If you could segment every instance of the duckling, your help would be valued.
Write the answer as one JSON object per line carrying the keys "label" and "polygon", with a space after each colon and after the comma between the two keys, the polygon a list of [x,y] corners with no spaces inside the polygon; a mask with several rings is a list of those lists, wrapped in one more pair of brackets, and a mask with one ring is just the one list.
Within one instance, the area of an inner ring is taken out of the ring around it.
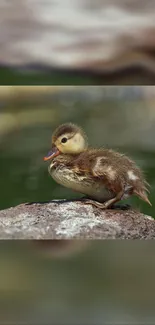
{"label": "duckling", "polygon": [[44,161],[50,160],[50,164],[48,170],[53,179],[58,183],[66,187],[83,194],[89,199],[85,202],[100,208],[105,209],[112,207],[117,202],[127,198],[132,195],[136,195],[141,199],[150,205],[151,205],[147,195],[149,185],[146,181],[141,170],[136,166],[135,162],[123,154],[110,149],[103,148],[99,149],[88,147],[88,141],[85,132],[78,126],[71,123],[67,123],[59,126],[54,132],[52,136],[52,150],[44,157]]}

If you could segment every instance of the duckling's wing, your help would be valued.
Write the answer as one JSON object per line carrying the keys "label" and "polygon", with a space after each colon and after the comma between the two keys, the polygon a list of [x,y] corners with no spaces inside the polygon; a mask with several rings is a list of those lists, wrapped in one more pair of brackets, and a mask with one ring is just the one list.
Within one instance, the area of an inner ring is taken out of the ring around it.
{"label": "duckling's wing", "polygon": [[101,156],[97,157],[91,169],[93,176],[101,178],[108,177],[110,179],[115,179],[116,174],[116,170],[112,164],[109,164],[108,160],[107,162],[107,157]]}
{"label": "duckling's wing", "polygon": [[[97,158],[94,165],[92,169],[92,175],[97,178],[98,178],[103,181],[103,182],[109,190],[111,190],[117,194],[118,192],[123,190],[126,191],[126,186],[131,194],[134,194],[150,205],[151,205],[147,195],[149,185],[145,180],[141,172],[138,167],[134,165],[134,167],[133,171],[137,173],[136,177],[132,179],[128,179],[128,172],[125,171],[118,166],[111,163],[107,163],[106,159],[102,156],[101,157],[97,157]],[[128,158],[129,168],[133,168],[133,165],[130,166],[130,161]]]}
{"label": "duckling's wing", "polygon": [[107,157],[102,156],[98,156],[94,164],[91,169],[91,172],[93,176],[103,182],[103,183],[107,188],[107,189],[111,190],[116,193],[123,190],[123,188],[121,180],[121,176],[119,173],[119,176],[115,167],[111,162],[109,165],[109,163],[106,158]]}

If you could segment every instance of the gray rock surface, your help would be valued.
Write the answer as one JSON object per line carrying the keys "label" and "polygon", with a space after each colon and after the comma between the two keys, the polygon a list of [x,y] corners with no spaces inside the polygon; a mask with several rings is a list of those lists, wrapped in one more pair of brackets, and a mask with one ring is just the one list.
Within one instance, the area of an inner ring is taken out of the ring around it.
{"label": "gray rock surface", "polygon": [[113,239],[117,238],[124,239],[148,239],[155,238],[155,222],[152,217],[144,215],[138,211],[130,209],[128,210],[102,210],[86,204],[79,200],[74,200],[70,201],[66,200],[59,200],[45,203],[29,203],[23,204],[0,211],[0,239],[71,239],[76,238],[85,239]]}

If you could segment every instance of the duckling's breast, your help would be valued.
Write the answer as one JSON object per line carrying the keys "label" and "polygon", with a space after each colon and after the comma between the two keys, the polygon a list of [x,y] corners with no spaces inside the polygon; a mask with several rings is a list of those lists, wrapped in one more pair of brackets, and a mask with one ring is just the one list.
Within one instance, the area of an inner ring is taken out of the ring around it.
{"label": "duckling's breast", "polygon": [[50,166],[49,168],[49,172],[52,177],[55,181],[61,185],[86,195],[91,198],[100,202],[104,202],[109,199],[114,197],[114,193],[110,191],[105,187],[104,183],[99,180],[94,179],[92,176],[86,173],[80,174],[70,169],[65,166],[59,166],[55,168]]}

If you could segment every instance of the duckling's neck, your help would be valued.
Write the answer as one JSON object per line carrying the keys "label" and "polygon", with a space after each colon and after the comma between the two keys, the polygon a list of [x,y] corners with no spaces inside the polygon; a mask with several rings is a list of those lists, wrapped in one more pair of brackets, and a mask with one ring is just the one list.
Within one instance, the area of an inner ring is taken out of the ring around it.
{"label": "duckling's neck", "polygon": [[63,165],[67,165],[71,163],[71,165],[73,161],[79,157],[82,153],[74,154],[64,154],[62,153],[52,159],[51,163],[50,164],[50,168],[52,168],[58,166],[59,164]]}

